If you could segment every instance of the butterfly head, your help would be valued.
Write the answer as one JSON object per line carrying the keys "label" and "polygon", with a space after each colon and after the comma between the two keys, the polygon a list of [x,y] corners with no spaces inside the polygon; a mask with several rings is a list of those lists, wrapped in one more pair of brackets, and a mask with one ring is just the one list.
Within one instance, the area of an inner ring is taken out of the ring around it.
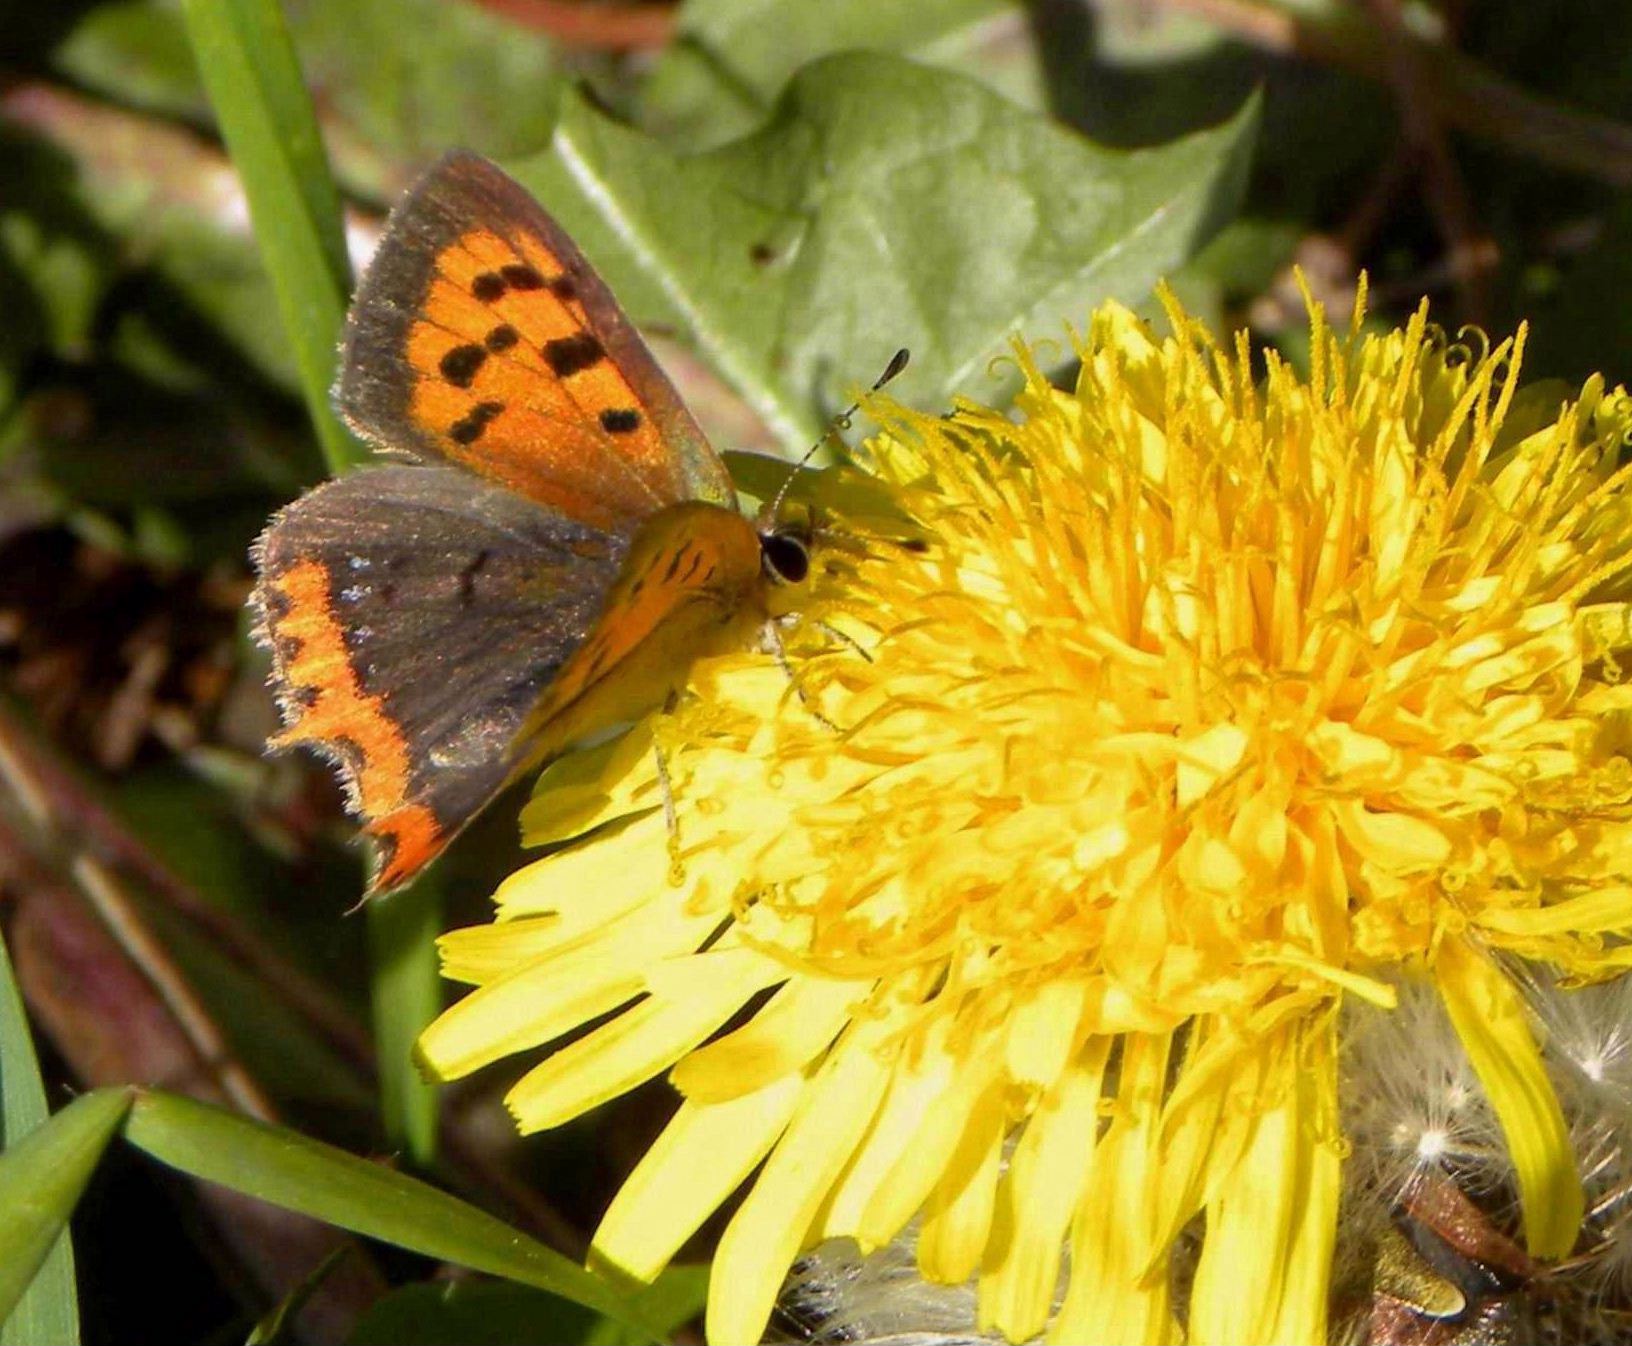
{"label": "butterfly head", "polygon": [[[820,437],[789,471],[776,495],[761,509],[757,527],[760,539],[763,573],[773,584],[794,585],[803,583],[810,570],[811,552],[815,530],[810,522],[790,520],[783,516],[783,507],[794,480],[832,435],[847,427],[860,405],[857,401],[838,414]],[[876,392],[900,374],[906,367],[909,357],[907,349],[899,349],[870,389]]]}
{"label": "butterfly head", "polygon": [[804,582],[809,573],[811,560],[812,530],[808,523],[781,519],[759,530],[762,569],[765,576],[771,583],[781,585],[798,585]]}

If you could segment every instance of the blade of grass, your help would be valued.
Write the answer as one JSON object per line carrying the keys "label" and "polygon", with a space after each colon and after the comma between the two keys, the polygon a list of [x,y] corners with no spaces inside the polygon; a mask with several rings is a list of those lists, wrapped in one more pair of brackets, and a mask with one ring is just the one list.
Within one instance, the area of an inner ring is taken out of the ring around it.
{"label": "blade of grass", "polygon": [[[16,1143],[45,1123],[50,1114],[20,993],[17,988],[3,940],[0,940],[0,1151]],[[64,1228],[9,1318],[0,1313],[0,1346],[24,1346],[43,1341],[79,1346],[79,1320],[73,1253],[69,1232]]]}
{"label": "blade of grass", "polygon": [[125,1128],[126,1139],[155,1158],[193,1176],[436,1259],[451,1262],[539,1288],[594,1309],[644,1332],[627,1295],[503,1222],[423,1182],[312,1139],[183,1097],[155,1092],[138,1097]]}
{"label": "blade of grass", "polygon": [[314,430],[332,472],[359,462],[364,452],[337,419],[329,403],[334,357],[351,280],[339,196],[327,164],[315,113],[277,0],[184,0],[183,9],[196,60],[224,139],[242,181],[260,251],[277,300],[285,334],[292,344]]}
{"label": "blade of grass", "polygon": [[427,1167],[436,1157],[437,1090],[422,1078],[412,1061],[412,1051],[419,1032],[441,1009],[441,987],[434,942],[440,930],[442,907],[440,886],[435,876],[425,876],[404,890],[371,901],[367,908],[373,1025],[386,1136],[393,1146],[401,1147],[418,1167]]}
{"label": "blade of grass", "polygon": [[63,1232],[66,1222],[90,1175],[132,1103],[128,1089],[105,1089],[85,1094],[0,1154],[0,1268],[0,1322],[8,1318]]}
{"label": "blade of grass", "polygon": [[[331,472],[341,473],[367,456],[336,418],[328,398],[350,279],[339,196],[322,145],[315,113],[277,0],[184,0],[184,13],[199,68],[226,143],[242,179],[263,261],[277,296],[286,336],[293,346],[314,429]],[[393,1142],[404,1146],[417,1163],[429,1163],[435,1150],[436,1098],[411,1067],[408,1053],[414,1039],[438,1007],[439,981],[433,940],[442,916],[439,890],[422,884],[391,913],[379,915],[373,943],[372,995],[385,1124]]]}

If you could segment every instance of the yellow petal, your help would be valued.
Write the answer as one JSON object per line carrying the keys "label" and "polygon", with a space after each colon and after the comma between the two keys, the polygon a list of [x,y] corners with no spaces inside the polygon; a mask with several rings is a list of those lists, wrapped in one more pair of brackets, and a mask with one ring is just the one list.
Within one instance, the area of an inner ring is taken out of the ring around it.
{"label": "yellow petal", "polygon": [[944,1173],[966,1131],[970,1117],[981,1103],[995,1069],[993,1062],[979,1059],[980,1052],[957,1057],[948,1087],[931,1103],[912,1137],[871,1196],[860,1220],[857,1236],[862,1245],[876,1247],[888,1242],[918,1211]]}
{"label": "yellow petal", "polygon": [[1004,1334],[1010,1341],[1024,1341],[1044,1331],[1059,1278],[1061,1250],[1088,1173],[1097,1138],[1101,1081],[1112,1039],[1099,1037],[1091,1040],[1026,1122],[1000,1189],[996,1225],[979,1288],[979,1328]]}
{"label": "yellow petal", "polygon": [[1260,1035],[1206,1016],[1193,1022],[1183,1064],[1171,1094],[1164,1103],[1159,1134],[1160,1154],[1152,1240],[1157,1262],[1144,1268],[1147,1274],[1157,1272],[1173,1240],[1206,1203],[1214,1198],[1218,1184],[1229,1174],[1251,1137],[1243,1121],[1256,1109],[1263,1086],[1264,1054],[1255,1047]]}
{"label": "yellow petal", "polygon": [[600,826],[636,811],[661,807],[651,724],[643,721],[615,739],[592,748],[571,752],[557,759],[540,775],[529,803],[523,807],[520,818],[524,845],[543,846],[578,837]]}
{"label": "yellow petal", "polygon": [[442,975],[448,979],[478,985],[493,981],[544,954],[556,951],[573,936],[564,934],[564,923],[556,912],[539,916],[457,929],[445,933],[437,939]]}
{"label": "yellow petal", "polygon": [[639,910],[592,933],[568,953],[542,956],[475,990],[446,1010],[421,1034],[417,1050],[424,1063],[442,1079],[456,1079],[506,1055],[549,1042],[641,993],[645,986],[645,967],[653,960],[699,944],[717,925],[716,917],[687,915],[676,903],[656,910]]}
{"label": "yellow petal", "polygon": [[928,1201],[918,1244],[918,1266],[926,1281],[961,1285],[978,1267],[990,1233],[1007,1118],[1000,1089],[987,1089],[972,1111],[962,1137]]}
{"label": "yellow petal", "polygon": [[554,1127],[632,1088],[668,1068],[732,1016],[751,996],[788,975],[784,965],[754,951],[739,948],[715,950],[676,961],[687,973],[668,988],[668,994],[655,994],[558,1052],[523,1076],[504,1098],[523,1133]]}
{"label": "yellow petal", "polygon": [[702,1222],[747,1178],[785,1129],[806,1083],[801,1075],[787,1075],[756,1092],[715,1105],[685,1101],[617,1193],[594,1236],[590,1259],[612,1265],[623,1273],[648,1282],[653,1280]]}
{"label": "yellow petal", "polygon": [[820,1238],[851,1237],[857,1240],[865,1254],[879,1245],[863,1236],[863,1224],[869,1201],[915,1137],[929,1108],[939,1100],[950,1084],[956,1063],[945,1047],[947,1020],[932,1023],[918,1043],[902,1054],[892,1073],[889,1090],[868,1131],[838,1181],[824,1211],[817,1233]]}
{"label": "yellow petal", "polygon": [[758,1090],[784,1074],[799,1070],[829,1044],[846,1023],[855,1004],[866,997],[872,983],[800,975],[787,982],[743,1027],[692,1052],[675,1067],[671,1081],[687,1098],[704,1103],[719,1102]]}
{"label": "yellow petal", "polygon": [[1457,1032],[1502,1127],[1515,1168],[1522,1208],[1528,1250],[1536,1257],[1558,1259],[1569,1253],[1579,1235],[1584,1206],[1583,1188],[1560,1105],[1548,1078],[1516,988],[1490,958],[1461,939],[1448,938],[1441,944],[1434,970],[1438,987]]}
{"label": "yellow petal", "polygon": [[1146,1272],[1152,1257],[1157,1125],[1171,1039],[1143,1034],[1125,1037],[1114,1120],[1092,1155],[1086,1190],[1076,1213],[1071,1240],[1071,1272],[1064,1301],[1046,1337],[1057,1346],[1091,1342],[1115,1346],[1164,1346],[1179,1339],[1170,1308],[1165,1261],[1153,1275]]}
{"label": "yellow petal", "polygon": [[1208,1204],[1205,1239],[1192,1290],[1189,1327],[1193,1341],[1263,1346],[1326,1341],[1327,1290],[1340,1184],[1335,1138],[1322,1138],[1321,1128],[1335,1111],[1336,1075],[1330,1052],[1313,1051],[1313,1061],[1299,1058],[1300,1033],[1293,1028],[1259,1049],[1268,1055],[1265,1092],[1281,1101],[1246,1117],[1251,1140]]}
{"label": "yellow petal", "polygon": [[494,903],[506,919],[552,912],[591,926],[608,907],[627,906],[642,902],[665,889],[670,865],[665,821],[660,813],[645,815],[621,826],[614,834],[597,837],[525,866],[508,877],[494,893]]}
{"label": "yellow petal", "polygon": [[518,871],[501,884],[493,898],[504,920],[555,911],[566,921],[586,929],[633,905],[646,902],[683,901],[696,909],[717,908],[723,915],[740,878],[740,867],[727,849],[697,845],[698,838],[681,833],[683,856],[678,867],[670,854],[670,835],[661,809],[623,822]]}
{"label": "yellow petal", "polygon": [[1474,914],[1474,923],[1482,928],[1508,935],[1533,937],[1567,934],[1574,931],[1615,932],[1632,928],[1632,889],[1624,885],[1606,885],[1583,895],[1533,907],[1484,907]]}
{"label": "yellow petal", "polygon": [[1077,1030],[1087,998],[1087,985],[1082,979],[1055,977],[1024,993],[1012,1011],[1005,1040],[1005,1054],[1009,1079],[1016,1084],[1045,1089],[1052,1085],[1063,1069],[1077,1040]]}
{"label": "yellow petal", "polygon": [[1189,806],[1208,792],[1216,782],[1238,764],[1250,743],[1249,736],[1236,724],[1222,722],[1186,740],[1176,761],[1176,801],[1181,808]]}
{"label": "yellow petal", "polygon": [[735,1346],[760,1340],[786,1273],[828,1191],[870,1123],[890,1078],[887,1059],[880,1057],[877,1021],[841,1040],[804,1093],[795,1116],[722,1237],[712,1264],[706,1319],[707,1338],[715,1346]]}
{"label": "yellow petal", "polygon": [[1434,868],[1444,863],[1450,855],[1450,842],[1441,829],[1424,819],[1404,813],[1369,810],[1359,801],[1341,801],[1333,805],[1333,812],[1342,834],[1365,859],[1372,861],[1384,870],[1396,873],[1413,873]]}

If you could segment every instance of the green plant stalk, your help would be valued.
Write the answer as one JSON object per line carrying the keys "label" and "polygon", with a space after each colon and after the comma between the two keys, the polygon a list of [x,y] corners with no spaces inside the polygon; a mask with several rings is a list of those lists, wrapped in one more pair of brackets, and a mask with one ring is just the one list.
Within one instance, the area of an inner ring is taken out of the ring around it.
{"label": "green plant stalk", "polygon": [[411,1056],[420,1031],[440,1011],[442,995],[435,944],[443,913],[442,891],[435,876],[424,876],[406,889],[369,901],[367,917],[371,972],[371,1002],[386,1138],[420,1168],[428,1167],[434,1161],[437,1145],[437,1090],[418,1073]]}
{"label": "green plant stalk", "polygon": [[[184,14],[202,78],[248,200],[254,231],[296,361],[313,427],[331,473],[339,474],[365,459],[366,453],[340,422],[330,403],[336,351],[351,281],[339,194],[330,172],[315,113],[277,0],[184,0]],[[416,1162],[428,1163],[434,1153],[436,1098],[408,1063],[408,1045],[434,1012],[440,992],[433,936],[442,915],[438,889],[423,883],[402,897],[373,940],[372,994],[385,1123],[390,1139],[408,1150]]]}
{"label": "green plant stalk", "polygon": [[296,361],[314,431],[331,471],[337,473],[361,461],[364,451],[336,417],[329,400],[337,341],[351,284],[340,199],[328,167],[315,113],[277,0],[184,0],[183,10],[201,76],[247,198],[254,231]]}

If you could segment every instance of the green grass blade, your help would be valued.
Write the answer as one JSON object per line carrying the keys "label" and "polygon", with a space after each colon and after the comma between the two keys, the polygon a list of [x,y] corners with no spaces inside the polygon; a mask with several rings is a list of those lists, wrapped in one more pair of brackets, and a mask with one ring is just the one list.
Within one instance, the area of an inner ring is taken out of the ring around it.
{"label": "green grass blade", "polygon": [[[47,1121],[48,1108],[21,996],[16,985],[4,943],[0,939],[0,1151],[18,1141]],[[64,1228],[9,1318],[0,1321],[0,1346],[26,1346],[47,1341],[67,1346],[79,1346],[79,1321],[73,1253],[69,1232]]]}
{"label": "green grass blade", "polygon": [[[184,10],[197,61],[226,142],[243,181],[259,246],[295,356],[312,421],[331,473],[340,473],[366,456],[333,413],[329,395],[350,280],[339,198],[326,160],[313,108],[277,0],[185,0]],[[419,1163],[429,1163],[435,1150],[436,1099],[411,1066],[409,1052],[414,1038],[435,1013],[439,994],[433,940],[442,908],[436,892],[426,889],[404,897],[375,919],[372,997],[381,1070],[382,1110],[389,1136]]]}
{"label": "green grass blade", "polygon": [[328,397],[350,279],[339,196],[328,167],[315,115],[277,0],[184,0],[184,11],[193,50],[223,136],[242,181],[262,258],[276,296],[285,334],[292,345],[314,429],[331,471],[338,472],[360,460],[363,451],[335,416]]}
{"label": "green grass blade", "polygon": [[180,1096],[149,1092],[138,1099],[126,1124],[125,1138],[160,1161],[189,1174],[366,1236],[551,1292],[645,1331],[626,1297],[594,1275],[490,1215],[416,1179],[290,1131],[262,1123]]}
{"label": "green grass blade", "polygon": [[74,1206],[106,1146],[132,1104],[129,1090],[105,1089],[85,1094],[0,1154],[0,1279],[0,1322],[10,1316],[62,1234]]}
{"label": "green grass blade", "polygon": [[435,876],[425,876],[407,889],[369,902],[367,910],[370,954],[372,1016],[386,1134],[392,1145],[402,1148],[417,1166],[427,1167],[435,1157],[438,1094],[413,1065],[412,1050],[420,1031],[440,1010],[443,995],[435,942],[442,915],[441,889]]}

